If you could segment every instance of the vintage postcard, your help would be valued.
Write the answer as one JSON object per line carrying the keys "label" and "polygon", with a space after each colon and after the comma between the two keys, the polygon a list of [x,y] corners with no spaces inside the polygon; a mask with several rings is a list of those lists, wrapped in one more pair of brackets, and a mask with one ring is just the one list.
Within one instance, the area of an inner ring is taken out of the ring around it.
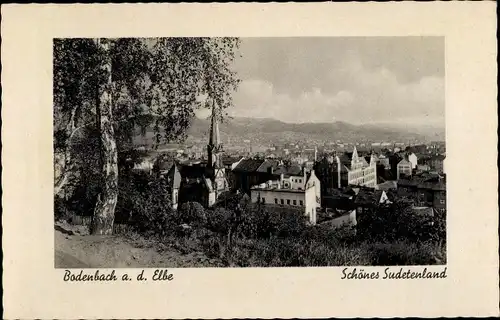
{"label": "vintage postcard", "polygon": [[498,265],[496,28],[495,3],[405,3],[64,5],[2,5],[2,92],[4,304],[6,318],[257,318],[499,316]]}

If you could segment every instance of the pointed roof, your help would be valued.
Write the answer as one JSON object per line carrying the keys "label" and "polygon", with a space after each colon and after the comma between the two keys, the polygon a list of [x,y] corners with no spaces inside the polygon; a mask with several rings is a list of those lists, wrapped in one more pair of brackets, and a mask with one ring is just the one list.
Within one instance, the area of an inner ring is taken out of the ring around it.
{"label": "pointed roof", "polygon": [[398,165],[402,164],[406,165],[410,165],[411,163],[405,158],[402,159],[402,160],[398,162]]}
{"label": "pointed roof", "polygon": [[216,106],[214,101],[212,109],[211,122],[210,130],[209,143],[210,146],[219,146],[220,142],[220,137],[218,120],[218,116]]}
{"label": "pointed roof", "polygon": [[265,160],[261,159],[255,159],[249,158],[251,159],[244,159],[239,162],[233,170],[235,172],[245,172],[249,173],[252,172],[256,172],[257,170],[262,164]]}
{"label": "pointed roof", "polygon": [[358,205],[365,206],[376,206],[381,203],[382,197],[385,193],[385,197],[388,197],[387,196],[384,190],[377,190],[364,188],[360,188],[356,196],[354,203]]}
{"label": "pointed roof", "polygon": [[358,159],[358,154],[356,146],[354,146],[352,157],[353,161],[354,160]]}
{"label": "pointed roof", "polygon": [[168,176],[170,180],[171,178],[173,188],[177,188],[176,189],[180,188],[181,183],[182,179],[182,175],[181,174],[177,163],[175,161],[172,165],[171,169],[169,171]]}

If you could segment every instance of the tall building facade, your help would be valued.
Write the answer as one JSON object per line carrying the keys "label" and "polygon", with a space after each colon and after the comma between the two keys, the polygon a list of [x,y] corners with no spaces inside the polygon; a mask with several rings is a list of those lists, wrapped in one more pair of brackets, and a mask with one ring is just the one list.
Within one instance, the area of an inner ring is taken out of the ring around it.
{"label": "tall building facade", "polygon": [[324,158],[315,163],[314,169],[317,173],[323,187],[323,192],[327,192],[328,189],[342,188],[349,185],[362,186],[373,188],[377,185],[377,162],[376,158],[373,154],[369,156],[368,160],[359,156],[355,146],[352,153],[347,152],[340,155],[336,155],[328,158]]}

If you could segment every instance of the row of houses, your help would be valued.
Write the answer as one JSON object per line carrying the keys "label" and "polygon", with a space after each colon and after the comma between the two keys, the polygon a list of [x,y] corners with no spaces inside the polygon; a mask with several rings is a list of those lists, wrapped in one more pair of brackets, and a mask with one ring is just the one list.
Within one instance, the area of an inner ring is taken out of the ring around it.
{"label": "row of houses", "polygon": [[[302,210],[312,225],[324,220],[331,221],[347,221],[354,222],[357,214],[361,214],[368,207],[389,202],[392,195],[413,197],[418,206],[430,206],[440,209],[446,208],[444,184],[440,184],[428,177],[418,180],[414,172],[420,161],[415,153],[407,153],[403,159],[397,154],[386,155],[358,154],[356,147],[350,152],[331,155],[310,163],[296,164],[278,159],[236,158],[224,156],[224,149],[220,140],[216,111],[214,107],[212,114],[209,141],[207,147],[207,160],[172,161],[167,158],[160,159],[153,166],[145,162],[136,164],[133,169],[147,171],[167,180],[171,191],[169,197],[175,209],[180,203],[193,201],[201,203],[204,207],[212,207],[226,195],[238,193],[246,194],[252,202],[287,209]],[[378,183],[378,167],[396,169],[398,181],[394,184]],[[317,160],[317,150],[313,149],[314,156]],[[407,180],[401,179],[405,171]]]}

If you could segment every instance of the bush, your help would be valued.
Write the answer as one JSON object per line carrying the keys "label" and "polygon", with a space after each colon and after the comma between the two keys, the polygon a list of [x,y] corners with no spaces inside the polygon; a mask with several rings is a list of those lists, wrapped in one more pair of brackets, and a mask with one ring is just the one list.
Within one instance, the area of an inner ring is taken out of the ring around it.
{"label": "bush", "polygon": [[280,237],[291,237],[295,238],[300,236],[306,229],[307,222],[307,218],[302,211],[295,211],[284,211],[270,212],[270,222],[273,226],[273,235]]}
{"label": "bush", "polygon": [[235,223],[235,215],[232,211],[219,207],[212,210],[207,210],[206,213],[207,224],[206,225],[209,229],[220,234],[225,235],[232,228]]}
{"label": "bush", "polygon": [[247,206],[247,209],[237,217],[238,224],[237,229],[237,234],[249,238],[257,238],[266,239],[272,236],[283,237],[298,237],[306,230],[307,222],[307,218],[300,210],[280,210],[280,208],[276,208],[257,205]]}
{"label": "bush", "polygon": [[[335,247],[331,247],[317,241],[311,240],[296,241],[288,238],[285,239],[273,237],[269,239],[237,239],[226,257],[226,264],[244,267],[290,267],[313,266],[332,266],[355,265],[371,265],[371,254],[366,248],[359,248],[352,246],[346,246],[340,245]],[[219,245],[213,252],[214,253],[221,249]]]}
{"label": "bush", "polygon": [[205,226],[207,223],[207,218],[205,210],[201,204],[197,202],[188,202],[182,204],[178,210],[177,217],[178,222],[198,226]]}
{"label": "bush", "polygon": [[421,242],[431,241],[444,242],[446,237],[445,218],[444,214],[439,213],[435,213],[435,216],[431,216],[416,214],[411,207],[411,204],[406,202],[400,202],[374,209],[359,216],[357,228],[360,236],[363,240],[377,242],[393,242],[398,241]]}
{"label": "bush", "polygon": [[370,250],[373,252],[373,257],[372,264],[379,266],[404,265],[429,265],[436,264],[436,246],[429,242],[423,243],[413,243],[405,241],[398,241],[400,242],[388,243],[379,243],[372,245]]}
{"label": "bush", "polygon": [[[141,188],[134,187],[133,182],[120,190],[119,201],[119,209],[122,219],[126,219],[125,221],[133,226],[139,232],[145,234],[155,234],[160,236],[164,236],[168,234],[174,233],[179,222],[175,211],[172,207],[168,197],[169,191],[164,181],[152,179]],[[140,181],[141,185],[146,182]]]}

